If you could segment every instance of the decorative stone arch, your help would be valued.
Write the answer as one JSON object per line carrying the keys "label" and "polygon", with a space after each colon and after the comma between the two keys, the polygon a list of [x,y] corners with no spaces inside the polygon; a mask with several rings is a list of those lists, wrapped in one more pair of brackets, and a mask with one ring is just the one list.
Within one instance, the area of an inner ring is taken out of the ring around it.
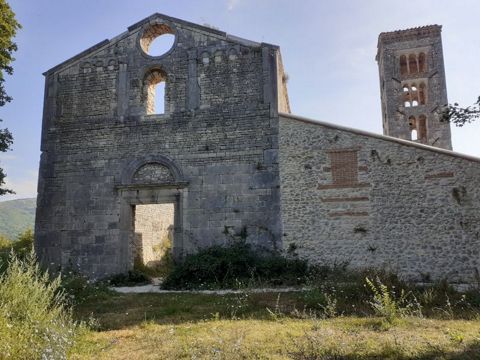
{"label": "decorative stone arch", "polygon": [[[153,204],[174,204],[173,258],[180,259],[184,252],[183,235],[184,213],[183,209],[188,191],[188,183],[185,179],[182,170],[176,165],[174,161],[165,156],[158,155],[156,156],[149,156],[129,162],[121,174],[121,183],[116,186],[118,192],[120,204],[119,228],[120,232],[119,240],[120,254],[120,261],[125,272],[133,268],[133,252],[132,245],[134,237],[135,206]],[[138,176],[139,173],[146,176]]]}
{"label": "decorative stone arch", "polygon": [[173,177],[174,182],[169,184],[185,184],[186,182],[182,171],[179,166],[176,165],[174,161],[167,157],[162,155],[158,155],[154,156],[149,156],[137,159],[129,163],[122,173],[121,178],[121,185],[132,185],[134,184],[133,180],[135,175],[140,169],[146,165],[151,164],[157,164],[163,166],[169,170]]}

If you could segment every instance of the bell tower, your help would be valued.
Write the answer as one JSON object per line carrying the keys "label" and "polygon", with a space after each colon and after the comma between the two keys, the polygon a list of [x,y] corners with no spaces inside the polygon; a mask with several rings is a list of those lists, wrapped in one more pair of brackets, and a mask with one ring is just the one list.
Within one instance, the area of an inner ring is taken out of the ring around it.
{"label": "bell tower", "polygon": [[443,107],[448,103],[446,85],[440,25],[432,25],[404,30],[380,33],[378,40],[378,49],[376,57],[379,68],[383,129],[384,135],[390,136],[451,150],[451,133],[449,123],[440,121]]}

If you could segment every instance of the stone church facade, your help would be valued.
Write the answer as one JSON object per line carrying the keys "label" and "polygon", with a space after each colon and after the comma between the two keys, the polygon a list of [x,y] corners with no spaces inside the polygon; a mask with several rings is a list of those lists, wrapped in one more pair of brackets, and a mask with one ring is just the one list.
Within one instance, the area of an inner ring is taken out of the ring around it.
{"label": "stone church facade", "polygon": [[[439,27],[412,29],[402,33],[383,33],[379,39],[379,61],[385,136],[290,115],[286,79],[278,46],[246,40],[219,31],[156,13],[115,38],[104,41],[46,72],[46,81],[35,235],[35,249],[43,262],[57,268],[75,267],[95,278],[130,270],[139,239],[148,238],[149,258],[155,247],[151,231],[141,229],[170,229],[173,256],[178,259],[203,247],[243,239],[259,248],[282,249],[295,242],[299,255],[324,264],[347,262],[353,267],[386,266],[414,280],[445,277],[454,282],[472,282],[479,265],[480,159],[451,152],[450,128],[438,119],[439,107],[447,101]],[[138,220],[141,213],[151,214],[158,210],[144,211],[143,205],[168,205],[172,224]],[[149,54],[152,41],[166,33],[175,36],[172,48],[160,56]],[[164,110],[156,113],[155,95],[159,85],[164,85]],[[417,56],[410,63],[409,54]]]}

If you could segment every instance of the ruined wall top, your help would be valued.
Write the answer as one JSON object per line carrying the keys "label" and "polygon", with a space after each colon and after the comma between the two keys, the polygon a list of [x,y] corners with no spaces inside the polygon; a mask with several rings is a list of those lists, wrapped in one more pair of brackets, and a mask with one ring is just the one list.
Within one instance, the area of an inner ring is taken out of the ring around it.
{"label": "ruined wall top", "polygon": [[72,57],[56,65],[42,74],[46,76],[62,70],[67,66],[90,55],[96,51],[112,45],[146,28],[150,25],[162,23],[173,25],[174,27],[178,26],[202,33],[206,35],[215,37],[219,40],[222,40],[229,43],[234,43],[245,47],[254,48],[269,47],[279,50],[280,46],[262,42],[261,43],[241,38],[208,26],[201,25],[190,22],[159,13],[156,13],[128,27],[126,31],[111,39],[106,39],[100,42]]}

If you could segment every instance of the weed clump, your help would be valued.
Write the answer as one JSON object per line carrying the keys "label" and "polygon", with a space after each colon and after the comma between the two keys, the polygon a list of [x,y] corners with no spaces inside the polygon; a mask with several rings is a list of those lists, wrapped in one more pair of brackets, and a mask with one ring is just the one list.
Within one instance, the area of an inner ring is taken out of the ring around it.
{"label": "weed clump", "polygon": [[168,289],[217,289],[246,287],[255,285],[274,286],[291,286],[304,284],[307,280],[310,269],[307,261],[292,257],[285,257],[276,252],[261,252],[254,249],[247,243],[240,241],[227,246],[216,245],[187,256],[182,263],[176,265],[172,272],[165,279],[161,287]]}
{"label": "weed clump", "polygon": [[73,321],[70,311],[65,307],[66,299],[64,294],[60,289],[60,276],[52,280],[48,273],[41,271],[35,260],[35,256],[32,250],[25,258],[21,259],[12,252],[8,260],[8,265],[5,271],[0,277],[0,353],[7,358],[18,359],[57,359],[66,358],[69,350],[72,346],[79,327]]}

